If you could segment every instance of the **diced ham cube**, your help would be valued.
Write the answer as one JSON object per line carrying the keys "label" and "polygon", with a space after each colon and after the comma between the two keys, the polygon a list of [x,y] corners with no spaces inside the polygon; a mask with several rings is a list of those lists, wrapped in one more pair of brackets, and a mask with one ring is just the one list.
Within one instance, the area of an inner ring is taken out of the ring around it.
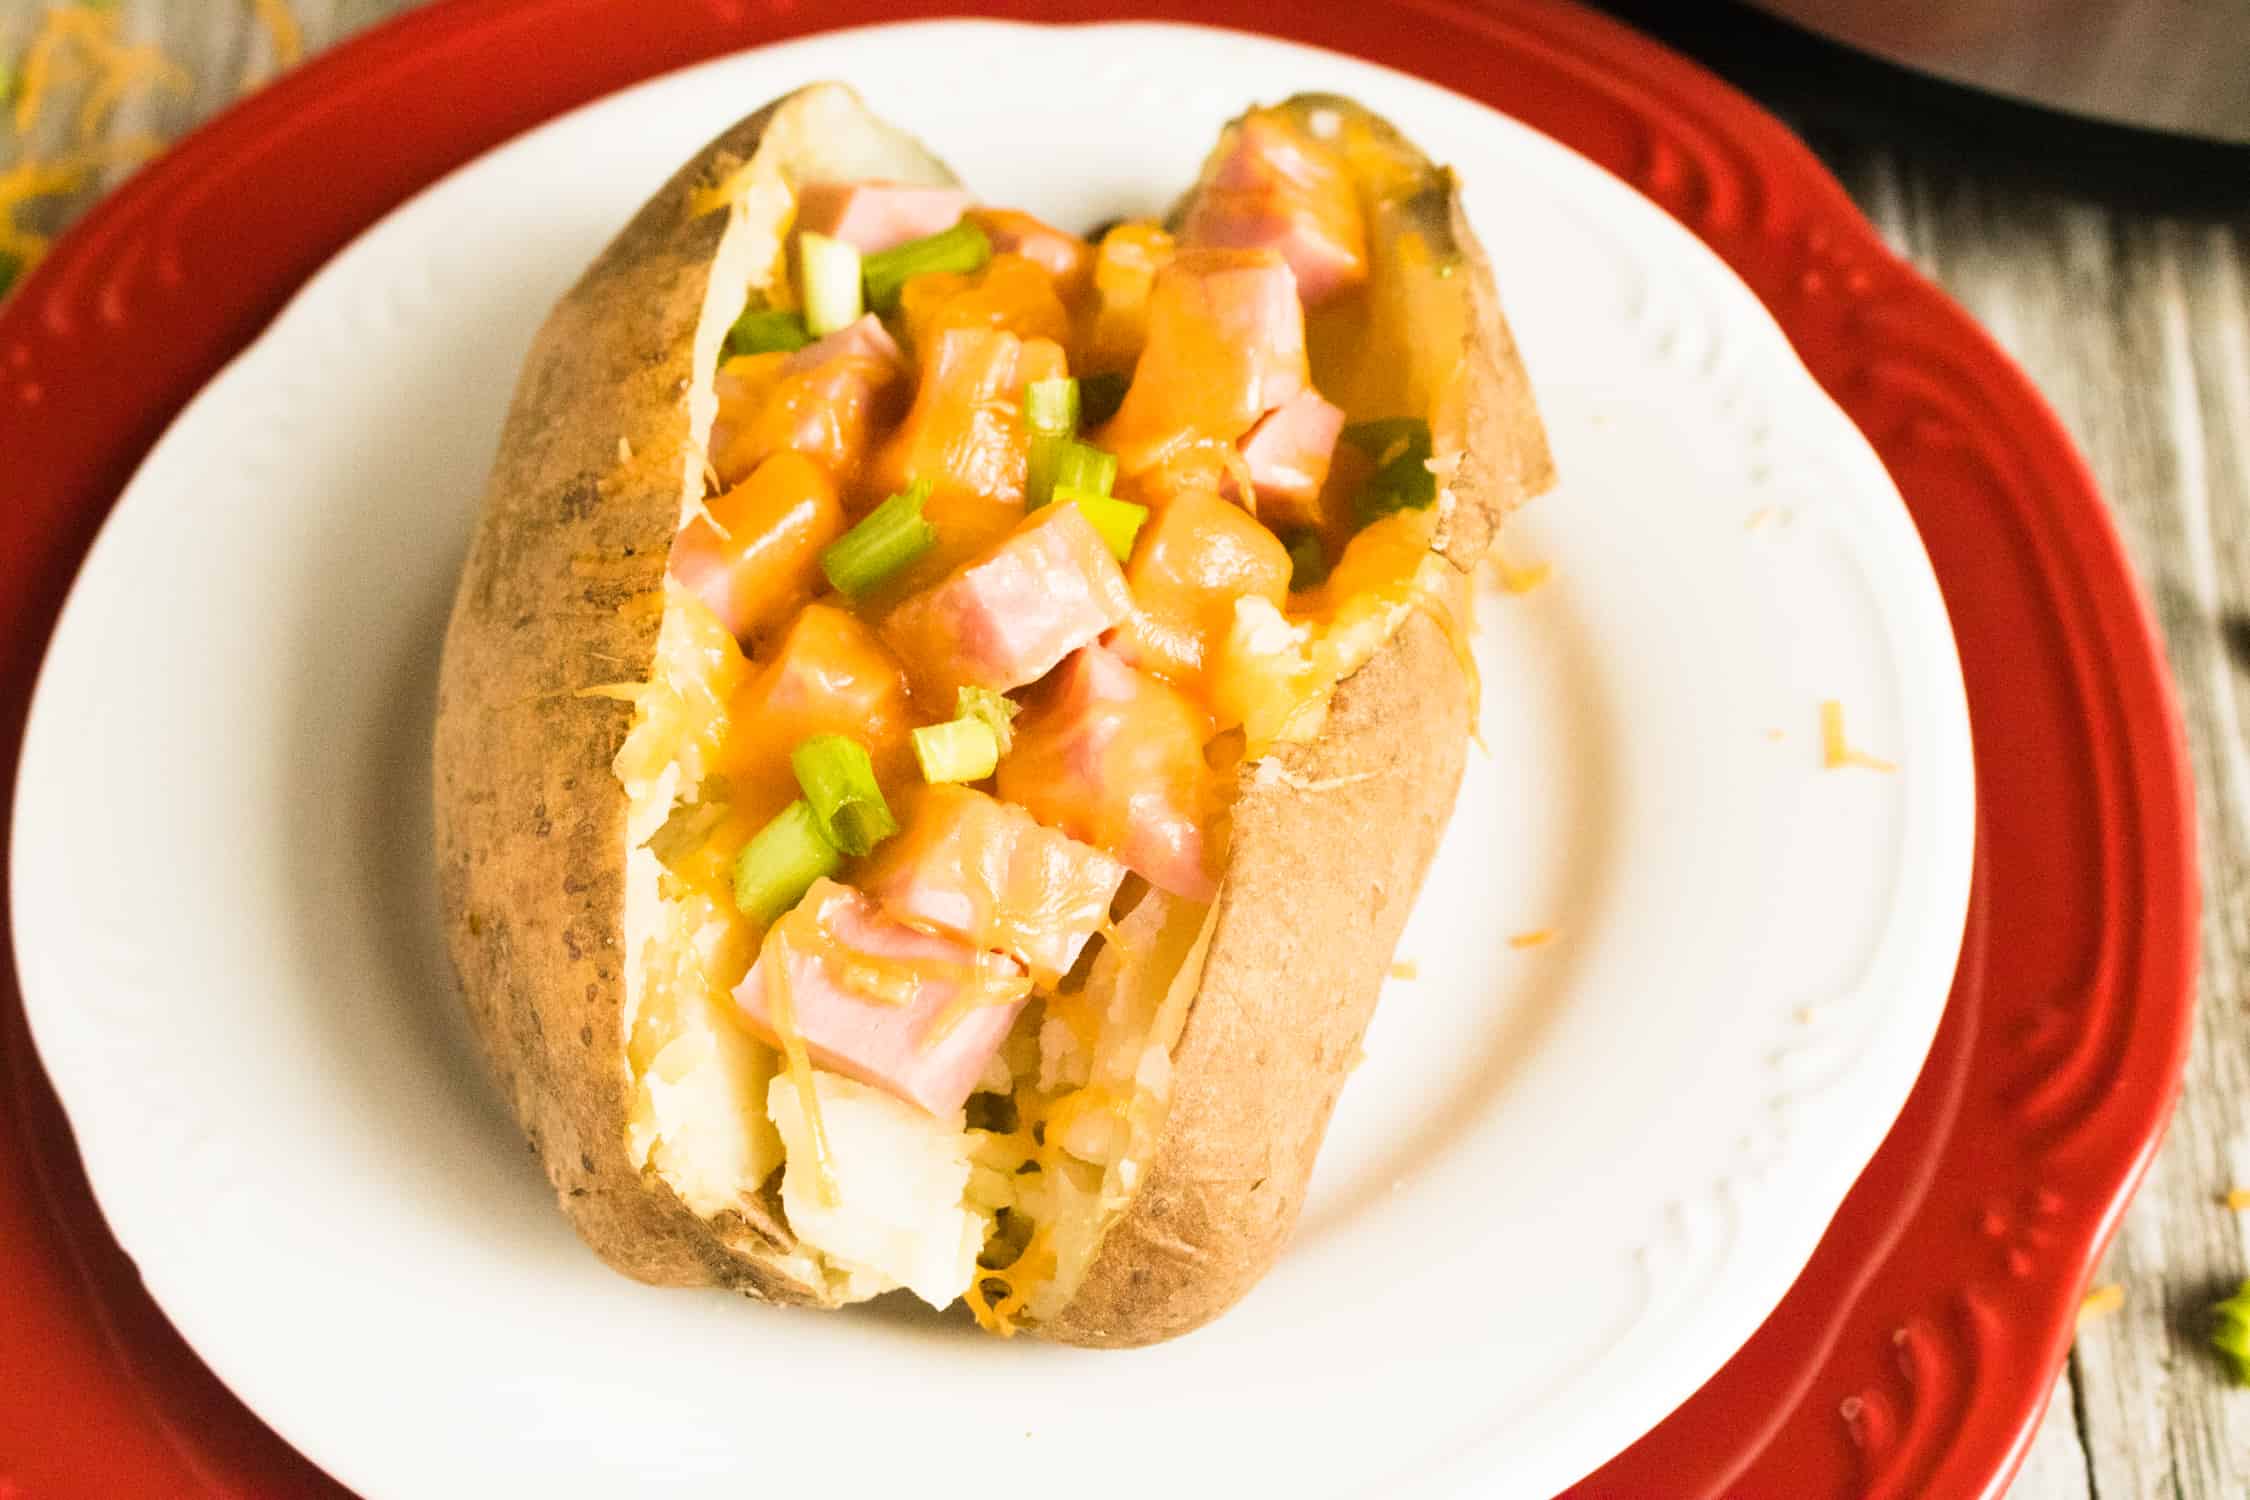
{"label": "diced ham cube", "polygon": [[909,367],[898,345],[876,314],[868,313],[845,327],[829,334],[788,355],[781,366],[784,375],[816,369],[834,360],[848,358],[878,361],[904,373]]}
{"label": "diced ham cube", "polygon": [[1321,519],[1318,501],[1329,470],[1332,455],[1344,423],[1344,413],[1308,386],[1291,400],[1262,417],[1239,445],[1254,489],[1256,515],[1269,526],[1283,531],[1315,527]]}
{"label": "diced ham cube", "polygon": [[858,887],[895,918],[1019,958],[1039,985],[1051,988],[1072,966],[1092,934],[1102,926],[1125,873],[1123,865],[1105,853],[1039,824],[1027,812],[967,786],[941,784],[924,787],[907,797],[901,832],[885,842],[855,876]]}
{"label": "diced ham cube", "polygon": [[1129,615],[1133,603],[1122,571],[1100,535],[1076,504],[1053,504],[1036,511],[1000,542],[893,611],[880,627],[884,640],[906,663],[925,705],[949,710],[960,687],[975,686],[1003,692],[1038,680],[1076,649],[1094,641]]}
{"label": "diced ham cube", "polygon": [[1307,135],[1284,116],[1256,111],[1229,129],[1210,161],[1183,217],[1181,244],[1275,249],[1287,259],[1307,307],[1364,282],[1369,268],[1364,214],[1348,166],[1334,150]]}
{"label": "diced ham cube", "polygon": [[1124,401],[1100,441],[1119,456],[1121,470],[1131,475],[1177,456],[1201,442],[1233,445],[1268,411],[1288,403],[1308,382],[1303,317],[1291,271],[1279,255],[1268,250],[1182,250],[1156,274],[1149,300],[1147,338]]}
{"label": "diced ham cube", "polygon": [[942,495],[953,492],[977,496],[1001,505],[1022,505],[1029,443],[1020,420],[1023,390],[1027,383],[1066,374],[1064,351],[1054,342],[983,326],[945,329],[920,350],[921,380],[903,423],[876,455],[873,470],[877,487],[893,493],[918,480],[926,480]]}
{"label": "diced ham cube", "polygon": [[952,188],[914,187],[876,182],[812,182],[799,189],[796,226],[846,242],[865,254],[872,254],[952,228],[975,200],[966,191]]}
{"label": "diced ham cube", "polygon": [[848,522],[834,482],[823,466],[799,453],[786,451],[770,455],[744,483],[706,501],[706,514],[691,518],[674,540],[668,564],[670,574],[702,598],[725,627],[744,645],[780,624],[814,593],[820,583],[818,554],[842,535]]}
{"label": "diced ham cube", "polygon": [[1237,600],[1254,594],[1279,607],[1286,597],[1292,565],[1285,547],[1265,525],[1208,489],[1188,489],[1158,508],[1141,532],[1125,574],[1135,607],[1132,616],[1105,638],[1104,644],[1128,663],[1198,693],[1233,622]]}
{"label": "diced ham cube", "polygon": [[1019,253],[1042,267],[1053,280],[1056,291],[1068,301],[1085,293],[1092,279],[1094,249],[1084,240],[1052,226],[1030,214],[1015,210],[978,208],[965,215],[985,232],[996,254]]}
{"label": "diced ham cube", "polygon": [[1203,754],[1214,729],[1209,716],[1176,689],[1134,668],[1103,647],[1089,646],[1075,653],[1016,721],[1013,749],[1000,762],[996,784],[1000,797],[1023,807],[1041,822],[1113,854],[1156,887],[1190,900],[1209,901],[1216,893],[1216,849],[1206,841],[1206,823],[1216,805],[1214,779]]}
{"label": "diced ham cube", "polygon": [[850,488],[870,450],[875,432],[895,419],[907,390],[906,370],[897,362],[864,354],[843,354],[810,367],[787,368],[794,356],[771,353],[728,359],[714,382],[720,404],[708,438],[708,456],[724,485],[740,484],[765,458],[782,451],[796,451],[820,462],[840,485]]}
{"label": "diced ham cube", "polygon": [[[961,941],[914,930],[881,914],[873,902],[852,888],[823,879],[812,886],[797,911],[784,918],[790,1017],[815,1065],[885,1090],[941,1118],[962,1107],[1029,995],[1012,960],[979,953]],[[770,943],[733,994],[750,1026],[779,1045],[772,1017],[773,948]],[[1024,992],[999,1003],[981,1004],[969,988],[977,983],[981,963],[989,995]]]}
{"label": "diced ham cube", "polygon": [[879,778],[888,784],[912,773],[910,733],[916,722],[906,673],[869,626],[849,611],[822,602],[800,608],[763,666],[731,695],[727,705],[728,726],[714,770],[726,778],[735,810],[756,828],[796,798],[798,790],[790,755],[805,738],[824,733],[848,734],[868,749]]}

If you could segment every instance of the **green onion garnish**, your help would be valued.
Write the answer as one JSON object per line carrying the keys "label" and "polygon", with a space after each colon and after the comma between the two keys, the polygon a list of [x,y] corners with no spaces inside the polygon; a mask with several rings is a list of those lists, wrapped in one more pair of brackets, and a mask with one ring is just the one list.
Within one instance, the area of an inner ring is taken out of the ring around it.
{"label": "green onion garnish", "polygon": [[1129,376],[1122,372],[1102,372],[1081,378],[1080,409],[1082,429],[1090,429],[1109,421],[1121,405],[1129,385]]}
{"label": "green onion garnish", "polygon": [[992,775],[996,768],[1001,748],[990,726],[981,719],[964,717],[935,725],[915,728],[910,738],[925,781],[934,784],[972,782]]}
{"label": "green onion garnish", "polygon": [[841,734],[822,734],[804,740],[792,752],[790,766],[827,840],[846,855],[863,855],[899,829],[875,778],[869,751],[856,740]]}
{"label": "green onion garnish", "polygon": [[0,250],[0,296],[5,296],[23,270],[23,261],[21,256],[12,251]]}
{"label": "green onion garnish", "polygon": [[773,352],[791,353],[810,344],[813,338],[798,312],[753,305],[744,310],[726,334],[722,358],[729,358]]}
{"label": "green onion garnish", "polygon": [[891,496],[822,552],[819,564],[832,585],[847,596],[861,598],[927,552],[936,543],[937,530],[922,514],[931,489],[927,481],[917,481],[905,491]]}
{"label": "green onion garnish", "polygon": [[1027,460],[1025,498],[1027,510],[1036,510],[1051,500],[1060,461],[1065,452],[1076,445],[1072,437],[1035,431],[1030,435]]}
{"label": "green onion garnish", "polygon": [[1316,533],[1306,532],[1289,544],[1288,553],[1292,566],[1292,575],[1289,587],[1293,593],[1313,588],[1325,581],[1329,573],[1329,566],[1321,540]]}
{"label": "green onion garnish", "polygon": [[1115,455],[1080,442],[1074,442],[1057,458],[1056,486],[1065,486],[1102,495],[1111,494],[1117,470],[1117,460]]}
{"label": "green onion garnish", "polygon": [[1129,559],[1137,533],[1149,515],[1147,507],[1116,499],[1105,494],[1058,485],[1053,496],[1058,503],[1075,503],[1095,528],[1120,563]]}
{"label": "green onion garnish", "polygon": [[837,871],[843,858],[822,832],[809,802],[799,799],[778,814],[749,841],[738,859],[735,875],[735,899],[739,910],[762,924],[769,924],[796,905],[814,882]]}
{"label": "green onion garnish", "polygon": [[808,230],[798,240],[805,326],[812,335],[820,336],[843,329],[862,315],[861,287],[862,259],[857,249],[850,244]]}
{"label": "green onion garnish", "polygon": [[944,231],[867,256],[862,267],[869,304],[879,311],[887,312],[895,309],[906,281],[915,276],[937,272],[970,273],[982,267],[992,257],[992,245],[982,229],[966,219]]}
{"label": "green onion garnish", "polygon": [[1057,489],[1066,487],[1105,496],[1113,488],[1117,467],[1116,456],[1074,439],[1036,433],[1032,438],[1027,472],[1026,509],[1035,510],[1049,502]]}
{"label": "green onion garnish", "polygon": [[1006,753],[1012,746],[1012,723],[1022,706],[1001,693],[982,687],[970,686],[960,688],[957,693],[956,717],[980,719],[991,729],[1001,753]]}
{"label": "green onion garnish", "polygon": [[1068,377],[1029,382],[1025,388],[1024,418],[1027,429],[1035,434],[1051,434],[1069,438],[1077,432],[1079,412],[1079,382]]}
{"label": "green onion garnish", "polygon": [[1362,526],[1399,510],[1428,508],[1436,499],[1436,481],[1428,466],[1433,449],[1427,422],[1417,418],[1396,418],[1353,424],[1344,429],[1341,437],[1372,459],[1377,466],[1354,500],[1355,517]]}
{"label": "green onion garnish", "polygon": [[2234,1294],[2213,1307],[2210,1343],[2225,1362],[2236,1384],[2250,1385],[2250,1281],[2246,1281]]}
{"label": "green onion garnish", "polygon": [[1022,412],[1029,437],[1026,489],[1027,509],[1036,509],[1050,500],[1061,456],[1069,449],[1076,434],[1079,410],[1079,388],[1076,379],[1062,378],[1028,383]]}

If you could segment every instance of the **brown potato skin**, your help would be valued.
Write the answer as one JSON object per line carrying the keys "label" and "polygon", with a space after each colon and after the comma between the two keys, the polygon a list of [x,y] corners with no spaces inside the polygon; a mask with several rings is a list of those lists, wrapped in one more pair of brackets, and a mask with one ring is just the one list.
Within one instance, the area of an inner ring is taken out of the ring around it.
{"label": "brown potato skin", "polygon": [[[712,142],[643,208],[548,318],[527,358],[455,604],[441,673],[436,758],[437,847],[448,942],[487,1060],[578,1234],[614,1268],[652,1284],[731,1286],[765,1300],[822,1304],[834,1299],[772,1264],[793,1242],[773,1206],[705,1221],[627,1157],[632,1083],[625,1050],[623,919],[626,796],[609,768],[632,722],[628,702],[575,696],[585,686],[644,681],[651,670],[665,562],[678,516],[694,334],[725,215],[691,216],[688,200],[767,144],[810,169],[820,144],[784,114],[807,90],[777,101]],[[1420,611],[1339,690],[1320,741],[1283,749],[1246,771],[1203,980],[1175,1054],[1173,1103],[1145,1185],[1109,1233],[1075,1299],[1035,1333],[1084,1346],[1138,1346],[1191,1330],[1233,1304],[1269,1267],[1296,1221],[1316,1153],[1459,785],[1473,692],[1439,625]],[[1547,445],[1483,255],[1449,192],[1442,218],[1465,271],[1471,318],[1464,431],[1434,433],[1439,453],[1459,451],[1436,548],[1464,573],[1481,558],[1505,513],[1552,482]]]}
{"label": "brown potato skin", "polygon": [[[1174,1057],[1174,1094],[1149,1178],[1107,1236],[1075,1298],[1039,1332],[1060,1342],[1103,1347],[1143,1346],[1193,1330],[1230,1307],[1268,1271],[1294,1226],[1331,1112],[1359,1052],[1398,939],[1450,816],[1460,781],[1475,692],[1440,625],[1418,610],[1374,657],[1339,687],[1319,740],[1282,748],[1244,776],[1214,931],[1198,993]],[[1460,453],[1434,548],[1464,574],[1479,563],[1508,512],[1553,485],[1552,455],[1488,263],[1447,176],[1442,215],[1429,226],[1437,249],[1457,256],[1470,314],[1461,430],[1432,432],[1435,451]],[[1298,95],[1281,110],[1343,110],[1369,120],[1407,152],[1413,148],[1351,101],[1332,95]]]}
{"label": "brown potato skin", "polygon": [[1387,647],[1338,689],[1323,738],[1271,756],[1287,777],[1252,773],[1235,810],[1234,843],[1201,985],[1174,1054],[1174,1095],[1148,1179],[1107,1236],[1075,1298],[1038,1332],[1064,1343],[1132,1347],[1174,1337],[1210,1320],[1238,1300],[1269,1269],[1295,1223],[1331,1111],[1353,1066],[1397,941],[1450,814],[1462,770],[1469,719],[1469,686],[1440,626],[1417,611]]}
{"label": "brown potato skin", "polygon": [[772,1300],[817,1301],[819,1293],[775,1271],[753,1253],[761,1238],[750,1224],[709,1225],[628,1159],[626,1127],[634,1087],[625,1053],[623,920],[626,795],[610,766],[631,725],[630,703],[576,694],[579,688],[648,678],[660,619],[663,575],[678,515],[693,341],[725,213],[691,214],[690,199],[755,151],[785,99],[728,130],[671,179],[612,242],[545,321],[525,362],[454,605],[441,672],[435,748],[436,843],[449,948],[487,1060],[578,1234],[613,1267],[646,1283],[734,1286]]}

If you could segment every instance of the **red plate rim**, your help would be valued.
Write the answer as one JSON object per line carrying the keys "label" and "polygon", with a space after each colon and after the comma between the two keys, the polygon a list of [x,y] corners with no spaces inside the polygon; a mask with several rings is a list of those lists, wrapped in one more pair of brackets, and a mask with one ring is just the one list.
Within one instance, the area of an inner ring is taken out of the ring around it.
{"label": "red plate rim", "polygon": [[[2152,621],[2091,473],[2027,379],[1960,309],[1888,252],[1837,183],[1779,122],[1701,68],[1570,0],[1523,0],[1482,10],[1456,0],[1405,0],[1281,11],[1258,0],[985,0],[962,8],[924,0],[611,0],[439,0],[338,47],[207,125],[96,208],[0,312],[0,451],[13,459],[0,539],[0,738],[12,782],[36,668],[72,575],[126,479],[171,418],[328,256],[415,190],[527,127],[630,83],[729,51],[837,27],[955,14],[1035,21],[1169,20],[1264,31],[1397,67],[1489,103],[1569,144],[1657,201],[1728,261],[1775,314],[1811,371],[1868,435],[1899,484],[1927,544],[1960,639],[1980,769],[1977,877],[1960,972],[1922,1080],[1797,1284],[1742,1352],[1664,1423],[1571,1492],[1574,1497],[1996,1496],[2020,1462],[2068,1348],[2078,1299],[2170,1117],[2190,1036],[2200,896],[2184,732]],[[171,1330],[100,1220],[56,1100],[33,1056],[12,969],[0,1005],[7,1129],[0,1143],[0,1267],[14,1291],[0,1330],[0,1494],[340,1494],[227,1392]]]}

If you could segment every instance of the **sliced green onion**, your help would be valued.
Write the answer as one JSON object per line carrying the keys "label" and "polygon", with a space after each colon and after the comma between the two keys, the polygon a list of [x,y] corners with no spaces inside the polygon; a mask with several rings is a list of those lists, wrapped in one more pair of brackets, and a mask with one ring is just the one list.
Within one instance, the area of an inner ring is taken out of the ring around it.
{"label": "sliced green onion", "polygon": [[0,297],[4,297],[10,289],[23,270],[23,258],[13,251],[0,250]]}
{"label": "sliced green onion", "polygon": [[0,107],[4,107],[14,101],[17,85],[17,74],[13,65],[0,58]]}
{"label": "sliced green onion", "polygon": [[1006,753],[1012,746],[1012,722],[1021,709],[1021,705],[998,692],[983,687],[969,686],[958,689],[956,715],[960,718],[973,718],[983,722],[991,729],[1001,753]]}
{"label": "sliced green onion", "polygon": [[1105,372],[1084,376],[1080,382],[1080,416],[1082,430],[1096,427],[1108,421],[1121,405],[1129,385],[1129,378],[1124,372]]}
{"label": "sliced green onion", "polygon": [[754,305],[745,309],[732,326],[725,338],[723,356],[728,358],[772,352],[791,353],[813,342],[802,315],[794,311]]}
{"label": "sliced green onion", "polygon": [[2211,1315],[2210,1343],[2225,1362],[2236,1384],[2250,1385],[2250,1281],[2246,1281],[2234,1294],[2214,1306]]}
{"label": "sliced green onion", "polygon": [[1292,566],[1292,575],[1289,587],[1292,592],[1302,591],[1316,587],[1327,579],[1330,569],[1321,540],[1316,533],[1305,532],[1289,545],[1288,553]]}
{"label": "sliced green onion", "polygon": [[1027,383],[1024,404],[1024,418],[1027,429],[1035,434],[1051,434],[1068,438],[1076,434],[1079,414],[1079,382],[1067,377]]}
{"label": "sliced green onion", "polygon": [[812,335],[821,336],[844,328],[862,316],[861,286],[862,260],[859,251],[850,244],[808,230],[799,236],[798,243],[805,326]]}
{"label": "sliced green onion", "polygon": [[735,900],[739,910],[766,926],[796,905],[813,883],[840,868],[843,856],[825,837],[809,803],[801,798],[779,813],[750,840],[738,859],[735,875]]}
{"label": "sliced green onion", "polygon": [[1374,461],[1376,468],[1354,499],[1355,515],[1361,526],[1399,510],[1427,508],[1436,499],[1436,481],[1428,466],[1433,449],[1427,422],[1413,417],[1356,423],[1343,429],[1342,437]]}
{"label": "sliced green onion", "polygon": [[790,766],[827,840],[844,853],[856,856],[868,853],[876,844],[899,830],[877,782],[868,750],[856,740],[841,734],[822,734],[804,740],[792,752]]}
{"label": "sliced green onion", "polygon": [[1065,487],[1106,496],[1114,484],[1117,467],[1116,456],[1074,439],[1041,434],[1032,436],[1027,470],[1026,509],[1035,510],[1051,501],[1057,489]]}
{"label": "sliced green onion", "polygon": [[937,530],[922,514],[931,490],[927,481],[917,481],[905,491],[891,496],[821,553],[820,565],[833,587],[853,598],[863,597],[928,551],[936,543]]}
{"label": "sliced green onion", "polygon": [[906,281],[915,276],[937,272],[969,273],[983,267],[992,256],[992,245],[981,228],[967,219],[944,231],[866,256],[862,268],[869,304],[880,312],[895,309]]}
{"label": "sliced green onion", "polygon": [[1058,457],[1055,484],[1102,495],[1111,494],[1117,470],[1117,460],[1115,455],[1080,442],[1074,442]]}
{"label": "sliced green onion", "polygon": [[1058,467],[1063,454],[1076,445],[1071,436],[1034,432],[1030,435],[1027,462],[1025,499],[1027,510],[1035,510],[1051,501]]}
{"label": "sliced green onion", "polygon": [[1075,503],[1093,525],[1119,562],[1129,559],[1138,532],[1149,513],[1146,507],[1087,490],[1058,486],[1054,497],[1057,503]]}
{"label": "sliced green onion", "polygon": [[994,774],[1001,748],[990,726],[981,719],[963,717],[939,724],[913,729],[910,739],[925,782],[934,783],[973,782]]}

